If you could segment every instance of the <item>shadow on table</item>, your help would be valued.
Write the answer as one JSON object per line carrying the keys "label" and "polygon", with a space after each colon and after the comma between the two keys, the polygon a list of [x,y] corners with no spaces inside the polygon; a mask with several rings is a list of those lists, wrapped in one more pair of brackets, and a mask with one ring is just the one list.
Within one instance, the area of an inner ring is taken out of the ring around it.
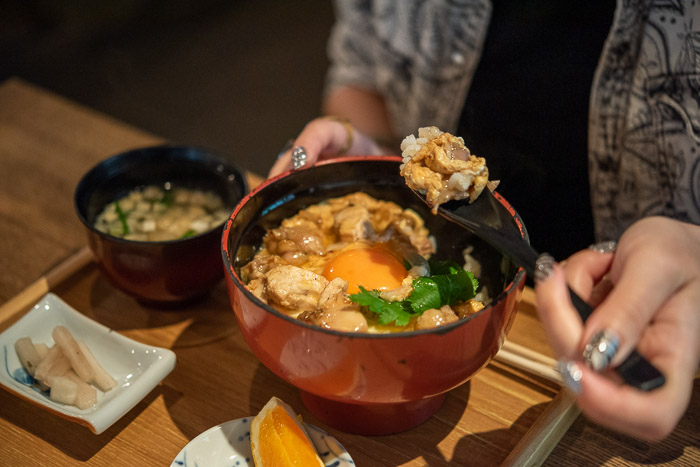
{"label": "shadow on table", "polygon": [[[197,346],[182,346],[179,341],[188,342],[193,340],[190,329],[185,329],[174,344],[178,357],[177,366],[165,382],[182,396],[165,402],[171,419],[186,438],[191,439],[213,426],[231,420],[256,414],[272,396],[277,396],[289,404],[308,422],[329,432],[345,447],[358,465],[397,465],[421,459],[430,465],[452,465],[497,464],[503,460],[532,425],[547,405],[542,404],[529,408],[507,429],[467,434],[458,441],[453,453],[443,454],[438,447],[460,421],[469,405],[471,386],[469,382],[451,391],[440,411],[425,423],[411,430],[389,436],[361,436],[344,433],[327,426],[311,415],[302,402],[297,389],[264,367],[252,353],[237,330],[224,338]],[[531,381],[522,379],[517,382],[523,385],[537,385]],[[507,377],[518,378],[509,372]],[[425,446],[432,446],[426,453]]]}
{"label": "shadow on table", "polygon": [[[0,390],[0,416],[12,424],[30,433],[34,436],[45,441],[72,458],[84,462],[89,460],[131,423],[145,409],[160,395],[170,392],[169,388],[158,386],[126,414],[100,435],[95,435],[86,427],[49,413],[35,405],[25,401],[4,390]],[[15,449],[35,449],[31,446],[14,446]]]}
{"label": "shadow on table", "polygon": [[[223,338],[237,331],[235,316],[230,306],[225,284],[223,280],[208,294],[186,303],[157,306],[141,303],[130,296],[114,288],[94,267],[85,277],[76,279],[85,281],[86,286],[78,287],[73,284],[68,284],[57,291],[66,301],[87,316],[112,329],[122,332],[133,330],[148,330],[171,327],[182,328],[180,335],[176,336],[178,347],[195,346]],[[174,342],[147,342],[151,344],[176,349]],[[87,289],[89,294],[76,293]]]}
{"label": "shadow on table", "polygon": [[[575,464],[580,463],[582,459],[588,459],[591,463],[599,465],[610,459],[615,459],[618,463],[647,464],[673,464],[686,455],[694,450],[696,461],[700,447],[698,432],[700,421],[693,413],[686,413],[670,436],[658,443],[650,443],[604,428],[581,416],[554,450],[552,458],[556,458],[556,464],[552,462],[545,464],[554,466],[563,462]],[[698,403],[700,396],[700,379],[696,378],[692,397],[691,406]],[[600,447],[593,454],[586,448],[591,445]],[[598,457],[604,452],[615,452],[616,456]],[[688,465],[693,465],[694,460],[683,460]]]}
{"label": "shadow on table", "polygon": [[[422,425],[407,432],[398,434],[389,439],[375,438],[383,444],[378,449],[400,450],[401,454],[409,457],[400,462],[419,461],[431,466],[474,465],[484,466],[493,465],[500,465],[505,458],[529,429],[546,407],[546,403],[535,405],[524,411],[508,428],[482,432],[466,432],[457,442],[452,452],[444,454],[438,447],[458,423],[469,409],[471,385],[469,382],[449,392],[444,407],[433,418]],[[515,380],[521,385],[535,387],[542,392],[542,387],[531,381],[521,378],[517,375],[499,367],[491,366],[492,371],[507,373],[508,378]],[[424,446],[427,445],[434,446],[433,450],[426,453],[421,452],[414,446]],[[475,417],[490,417],[490,415],[473,413]],[[493,424],[502,424],[503,420],[493,419]],[[440,425],[444,428],[436,430]],[[466,413],[468,418],[471,413]]]}

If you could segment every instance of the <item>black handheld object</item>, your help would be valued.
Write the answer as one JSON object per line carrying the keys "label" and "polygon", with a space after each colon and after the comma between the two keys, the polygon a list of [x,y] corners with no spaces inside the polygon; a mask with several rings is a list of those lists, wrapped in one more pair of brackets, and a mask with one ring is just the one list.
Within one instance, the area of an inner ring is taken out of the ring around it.
{"label": "black handheld object", "polygon": [[[528,275],[534,277],[535,264],[539,254],[531,246],[523,235],[524,227],[516,224],[511,213],[494,195],[489,189],[484,189],[477,199],[470,203],[467,199],[450,201],[439,206],[438,213],[475,234],[490,244],[518,265],[524,268]],[[615,369],[627,384],[643,391],[649,391],[661,386],[666,382],[663,374],[635,350]],[[573,290],[569,289],[572,302],[584,323],[593,311],[589,304],[579,297]],[[415,194],[424,199],[420,194]]]}

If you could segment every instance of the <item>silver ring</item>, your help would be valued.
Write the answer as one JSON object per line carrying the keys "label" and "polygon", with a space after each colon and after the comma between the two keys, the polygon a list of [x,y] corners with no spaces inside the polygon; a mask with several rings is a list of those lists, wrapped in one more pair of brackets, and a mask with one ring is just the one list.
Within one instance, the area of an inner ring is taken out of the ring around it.
{"label": "silver ring", "polygon": [[588,248],[593,251],[600,253],[615,253],[617,246],[617,242],[613,240],[609,241],[605,241],[594,244],[589,246]]}
{"label": "silver ring", "polygon": [[297,170],[305,166],[307,162],[307,156],[305,148],[302,146],[297,146],[293,149],[291,157],[293,170]]}

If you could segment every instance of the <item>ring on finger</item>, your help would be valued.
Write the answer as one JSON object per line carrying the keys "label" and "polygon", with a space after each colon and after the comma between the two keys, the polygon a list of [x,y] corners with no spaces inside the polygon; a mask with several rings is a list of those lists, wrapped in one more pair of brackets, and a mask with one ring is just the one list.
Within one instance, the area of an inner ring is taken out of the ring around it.
{"label": "ring on finger", "polygon": [[601,253],[615,253],[617,246],[617,242],[613,240],[605,241],[594,244],[587,247],[591,250]]}
{"label": "ring on finger", "polygon": [[292,151],[291,159],[292,161],[292,166],[294,170],[298,170],[306,165],[308,157],[305,148],[302,146],[296,146]]}
{"label": "ring on finger", "polygon": [[335,157],[343,155],[347,153],[350,149],[354,141],[354,129],[352,125],[348,119],[342,117],[334,116],[326,116],[321,119],[325,120],[337,122],[343,125],[346,131],[346,138],[343,147],[332,156]]}

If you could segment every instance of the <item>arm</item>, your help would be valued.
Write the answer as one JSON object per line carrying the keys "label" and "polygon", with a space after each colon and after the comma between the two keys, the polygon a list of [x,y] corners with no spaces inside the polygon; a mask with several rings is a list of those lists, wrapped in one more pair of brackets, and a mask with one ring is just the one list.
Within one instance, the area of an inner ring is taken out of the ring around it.
{"label": "arm", "polygon": [[[335,2],[336,18],[328,45],[330,64],[327,74],[322,109],[324,115],[345,119],[350,123],[350,127],[338,121],[319,118],[310,121],[294,140],[289,150],[278,159],[269,172],[269,176],[275,176],[291,168],[291,149],[298,146],[304,147],[308,166],[320,160],[343,154],[360,154],[365,155],[389,153],[398,153],[397,137],[392,129],[384,98],[376,89],[377,50],[382,47],[373,28],[373,12],[359,2]],[[387,148],[388,144],[396,147]]]}
{"label": "arm", "polygon": [[[323,106],[325,114],[345,119],[349,122],[351,128],[334,119],[318,118],[309,122],[295,139],[290,149],[275,162],[268,175],[272,177],[291,169],[291,148],[301,146],[305,148],[307,155],[307,165],[311,166],[317,161],[345,154],[367,155],[396,153],[397,149],[387,147],[394,139],[383,99],[378,93],[356,87],[344,86],[335,89],[326,95]],[[366,135],[379,135],[381,142]],[[342,150],[350,143],[346,151]]]}

